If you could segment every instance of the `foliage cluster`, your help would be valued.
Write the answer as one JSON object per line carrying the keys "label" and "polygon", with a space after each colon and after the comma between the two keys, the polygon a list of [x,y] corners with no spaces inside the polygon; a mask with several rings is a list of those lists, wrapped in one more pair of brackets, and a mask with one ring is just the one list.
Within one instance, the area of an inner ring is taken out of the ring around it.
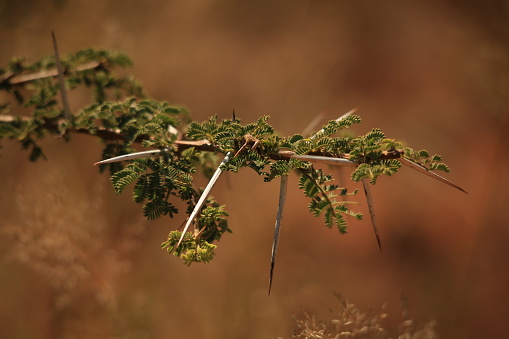
{"label": "foliage cluster", "polygon": [[295,324],[294,332],[292,338],[308,339],[317,338],[323,339],[342,338],[361,338],[380,339],[389,338],[412,339],[430,339],[437,338],[435,328],[436,324],[435,321],[431,321],[419,327],[414,320],[408,318],[408,311],[404,309],[400,323],[395,328],[391,329],[384,321],[388,318],[388,314],[384,312],[384,308],[379,312],[362,312],[356,305],[336,294],[339,304],[339,311],[331,311],[330,318],[325,320],[317,320],[316,317],[305,312],[303,318],[294,318]]}
{"label": "foliage cluster", "polygon": [[[5,92],[12,99],[0,104],[0,112],[5,115],[12,110],[19,111],[28,111],[30,115],[26,117],[17,114],[13,116],[3,117],[0,127],[0,138],[8,138],[20,140],[22,148],[30,151],[29,160],[34,161],[44,155],[37,141],[49,133],[66,137],[69,129],[74,128],[87,130],[93,133],[93,126],[82,126],[94,106],[89,107],[71,121],[62,121],[63,111],[59,106],[57,98],[59,94],[59,85],[54,79],[58,74],[56,70],[55,57],[44,57],[35,63],[28,63],[24,58],[16,58],[11,61],[6,68],[0,68],[0,92]],[[125,54],[100,50],[86,49],[66,56],[61,62],[64,68],[65,82],[70,91],[84,86],[93,92],[92,101],[99,105],[109,99],[118,100],[127,96],[144,97],[143,92],[140,84],[131,77],[118,75],[111,72],[111,68],[116,66],[123,67],[131,66],[132,62]]]}

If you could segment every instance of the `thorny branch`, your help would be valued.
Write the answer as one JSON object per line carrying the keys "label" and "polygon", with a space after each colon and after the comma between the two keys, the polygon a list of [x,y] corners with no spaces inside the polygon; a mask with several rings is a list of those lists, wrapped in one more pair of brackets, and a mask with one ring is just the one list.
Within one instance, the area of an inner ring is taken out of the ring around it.
{"label": "thorny branch", "polygon": [[[103,128],[98,128],[95,132],[85,129],[81,129],[69,128],[65,133],[74,133],[95,136],[107,141],[125,140],[125,135],[118,130],[114,130]],[[207,140],[175,140],[175,146],[179,152],[192,147],[199,151],[215,152],[219,151],[219,147],[213,145]],[[316,152],[312,152],[307,155],[305,160],[311,162],[328,163],[322,157],[330,158],[332,163],[336,159],[341,159],[350,160],[350,154],[342,154],[338,157],[334,157],[326,153]],[[282,150],[277,153],[269,154],[269,157],[273,160],[288,160],[299,157],[295,152]],[[53,119],[51,120],[46,120],[41,127],[54,132],[58,131],[60,126],[66,119]],[[394,150],[392,151],[386,151],[382,152],[381,159],[398,159],[402,157],[404,150]],[[16,117],[8,115],[0,115],[0,122],[11,122],[18,118],[28,121],[28,117]],[[137,137],[135,142],[140,143],[144,140],[148,140],[152,137],[146,134],[142,134]],[[320,159],[312,158],[319,155]]]}
{"label": "thorny branch", "polygon": [[[273,147],[271,152],[263,151],[263,147],[259,147],[261,140],[250,134],[244,134],[245,142],[234,155],[220,146],[208,133],[193,135],[189,131],[188,138],[201,140],[182,140],[177,130],[169,132],[178,136],[171,146],[171,150],[180,153],[186,149],[193,148],[197,151],[220,153],[226,153],[223,161],[218,167],[212,178],[200,197],[199,201],[195,204],[184,229],[179,235],[176,244],[171,236],[163,245],[167,246],[174,251],[178,250],[193,220],[200,213],[210,191],[223,170],[222,165],[235,158],[248,148],[262,156],[264,167],[267,163],[266,159],[288,161],[295,159],[323,165],[363,167],[363,162],[376,164],[378,160],[388,160],[395,159],[409,167],[466,193],[463,189],[425,167],[419,163],[407,158],[406,149],[394,149],[402,146],[396,142],[389,151],[377,152],[373,159],[363,150],[363,161],[356,161],[358,150],[347,148],[342,150],[352,153],[332,154],[319,147],[307,149],[305,153]],[[21,86],[25,83],[40,79],[58,76],[64,105],[65,118],[37,118],[37,127],[61,136],[71,133],[95,136],[105,141],[118,141],[130,139],[122,130],[96,126],[93,130],[74,127],[73,120],[68,106],[63,78],[67,75],[86,70],[99,70],[108,66],[107,62],[103,63],[95,61],[64,69],[60,63],[58,48],[53,34],[54,45],[57,68],[28,74],[17,74],[9,73],[0,78],[0,87]],[[272,282],[277,249],[286,193],[287,172],[281,178],[280,198],[274,234],[269,281],[269,296]],[[123,155],[101,161],[95,164],[100,164],[164,155],[168,148],[155,149]],[[372,199],[367,178],[361,177],[376,238],[381,251],[381,243],[376,222]],[[194,250],[199,251],[201,243],[197,240],[206,228],[204,226],[198,235],[195,233],[196,248],[191,247],[181,256],[188,261],[200,261],[191,256]],[[30,117],[20,117],[5,115],[0,115],[0,123],[30,121]],[[150,141],[146,145],[157,139],[145,130],[132,142],[140,144],[144,141]],[[172,213],[171,208],[163,213],[155,209],[165,205],[152,205],[147,215]],[[207,263],[214,245],[206,244],[210,246],[203,249],[208,259],[200,259]],[[373,138],[383,138],[383,132],[374,128],[370,135]],[[334,121],[338,122],[355,112],[355,108]],[[310,140],[325,133],[325,128],[309,137]],[[131,180],[128,176],[124,184],[120,181],[125,177],[117,176],[118,182],[125,186]],[[227,214],[218,209],[218,219]],[[334,202],[328,201],[328,205],[332,206]],[[233,112],[233,120],[236,120]],[[250,133],[249,130],[242,133]]]}

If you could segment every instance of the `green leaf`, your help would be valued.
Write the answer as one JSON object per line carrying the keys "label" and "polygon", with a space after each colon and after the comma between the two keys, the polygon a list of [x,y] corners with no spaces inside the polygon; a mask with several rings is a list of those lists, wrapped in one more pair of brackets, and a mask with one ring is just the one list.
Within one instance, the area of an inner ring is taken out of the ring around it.
{"label": "green leaf", "polygon": [[117,195],[123,192],[124,189],[129,185],[133,183],[139,179],[141,174],[136,166],[131,165],[119,171],[112,175],[110,179],[114,187],[115,191]]}
{"label": "green leaf", "polygon": [[[343,202],[338,203],[334,198],[338,195],[347,195],[346,189],[339,189],[338,185],[330,184],[332,180],[332,176],[324,174],[322,170],[317,170],[311,169],[307,171],[301,170],[301,176],[299,179],[299,188],[304,190],[304,194],[311,198],[308,208],[312,214],[316,217],[323,215],[326,227],[330,228],[335,225],[341,233],[346,233],[346,222],[341,214],[351,215],[359,219],[362,217],[359,213],[355,213],[346,208],[345,204],[349,202]],[[353,194],[358,193],[355,190]]]}
{"label": "green leaf", "polygon": [[173,213],[178,213],[178,209],[170,203],[168,201],[156,199],[157,200],[152,200],[145,204],[143,208],[144,214],[149,220],[153,220],[165,215],[169,214],[169,216],[173,218]]}
{"label": "green leaf", "polygon": [[418,156],[422,158],[427,158],[429,157],[429,153],[425,150],[421,150],[418,152]]}
{"label": "green leaf", "polygon": [[430,170],[439,170],[447,172],[447,173],[450,172],[450,167],[443,163],[432,163],[430,166]]}

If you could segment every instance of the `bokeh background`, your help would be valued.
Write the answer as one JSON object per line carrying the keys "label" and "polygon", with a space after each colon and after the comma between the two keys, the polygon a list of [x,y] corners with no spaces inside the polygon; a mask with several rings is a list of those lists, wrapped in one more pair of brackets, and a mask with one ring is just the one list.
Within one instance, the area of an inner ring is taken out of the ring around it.
{"label": "bokeh background", "polygon": [[[418,322],[437,321],[437,332],[441,338],[502,338],[509,330],[509,241],[507,214],[508,160],[509,1],[341,1],[225,1],[1,0],[0,5],[0,63],[3,68],[14,55],[34,61],[52,53],[50,30],[55,30],[62,54],[89,47],[123,50],[136,62],[130,72],[142,82],[151,97],[186,106],[199,122],[214,114],[229,119],[233,107],[243,122],[251,122],[261,115],[271,115],[271,123],[282,136],[301,132],[320,112],[332,119],[356,107],[364,122],[354,130],[361,134],[375,127],[415,148],[441,154],[453,170],[447,177],[469,192],[468,196],[405,167],[393,178],[382,178],[373,189],[384,251],[380,254],[368,220],[350,223],[349,234],[342,236],[311,216],[292,175],[272,293],[267,299],[269,261],[278,192],[277,182],[267,184],[248,170],[222,178],[212,194],[227,206],[234,233],[223,237],[213,263],[188,266],[159,248],[169,231],[179,226],[185,217],[147,222],[129,196],[115,196],[107,177],[91,165],[100,158],[101,145],[92,137],[78,136],[66,144],[51,137],[43,142],[48,160],[32,164],[16,142],[2,141],[0,176],[0,338],[272,338],[292,336],[293,317],[305,310],[323,319],[337,306],[334,290],[365,310],[379,311],[384,303],[389,327],[401,320],[402,299],[407,300],[410,316]],[[71,101],[74,111],[86,104],[88,96]],[[362,195],[358,197],[360,212],[367,213]]]}

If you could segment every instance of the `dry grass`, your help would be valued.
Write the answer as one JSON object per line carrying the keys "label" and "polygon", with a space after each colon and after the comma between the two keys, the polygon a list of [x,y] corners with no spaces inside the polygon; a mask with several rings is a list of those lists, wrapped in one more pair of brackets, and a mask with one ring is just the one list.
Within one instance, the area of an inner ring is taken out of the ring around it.
{"label": "dry grass", "polygon": [[[99,183],[92,189],[94,198],[79,196],[54,175],[46,175],[34,191],[20,185],[13,186],[14,211],[15,219],[6,221],[0,231],[1,237],[6,237],[8,246],[4,250],[5,258],[10,262],[20,264],[34,271],[47,282],[51,290],[50,310],[53,328],[49,332],[50,336],[63,331],[70,323],[78,321],[89,326],[93,315],[82,313],[76,320],[76,314],[88,308],[93,309],[95,313],[108,313],[117,309],[118,285],[121,278],[132,267],[126,257],[136,246],[145,229],[145,223],[142,219],[134,220],[131,224],[123,225],[122,230],[114,235],[104,213],[103,188]],[[61,315],[75,313],[68,319]],[[93,326],[102,326],[97,323]]]}
{"label": "dry grass", "polygon": [[417,326],[414,321],[408,318],[406,309],[403,311],[402,318],[399,324],[392,330],[383,322],[389,316],[384,310],[384,305],[379,312],[364,312],[352,303],[336,294],[339,301],[339,311],[335,312],[331,311],[330,319],[324,320],[317,320],[314,315],[311,315],[304,311],[304,318],[295,318],[295,327],[292,338],[309,339],[333,339],[348,338],[381,339],[395,338],[402,339],[434,339],[438,337],[435,331],[435,322],[431,321],[421,326]]}

